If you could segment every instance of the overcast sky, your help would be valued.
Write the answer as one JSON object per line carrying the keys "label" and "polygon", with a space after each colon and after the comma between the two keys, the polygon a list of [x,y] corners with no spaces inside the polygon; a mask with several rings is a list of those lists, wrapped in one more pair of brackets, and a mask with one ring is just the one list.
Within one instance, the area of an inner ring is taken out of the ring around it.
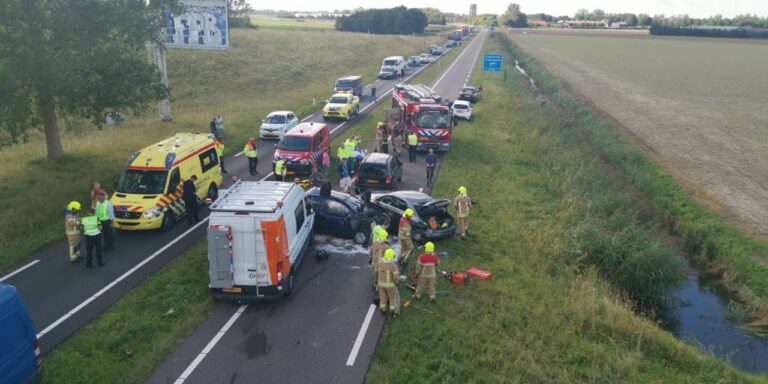
{"label": "overcast sky", "polygon": [[674,15],[687,14],[693,17],[705,17],[718,14],[728,17],[747,13],[768,16],[768,0],[598,0],[516,0],[512,1],[496,0],[411,0],[407,1],[399,0],[282,0],[276,3],[248,0],[255,9],[276,9],[306,11],[327,11],[360,8],[387,8],[399,5],[410,7],[435,7],[445,12],[468,13],[470,3],[476,3],[478,14],[487,13],[502,14],[510,2],[517,2],[524,13],[542,13],[573,16],[579,8],[585,8],[591,10],[599,8],[609,13],[618,13],[623,12]]}

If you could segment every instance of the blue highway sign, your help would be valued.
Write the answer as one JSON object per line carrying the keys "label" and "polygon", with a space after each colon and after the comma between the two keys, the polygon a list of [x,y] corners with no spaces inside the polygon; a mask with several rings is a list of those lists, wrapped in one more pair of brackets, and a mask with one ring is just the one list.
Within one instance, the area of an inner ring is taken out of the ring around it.
{"label": "blue highway sign", "polygon": [[484,54],[483,68],[484,72],[501,72],[503,60],[502,54]]}

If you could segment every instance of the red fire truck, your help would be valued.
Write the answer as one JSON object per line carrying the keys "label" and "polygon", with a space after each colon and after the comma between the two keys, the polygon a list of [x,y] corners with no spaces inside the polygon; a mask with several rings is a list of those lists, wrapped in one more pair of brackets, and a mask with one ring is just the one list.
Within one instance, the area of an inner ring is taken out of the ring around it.
{"label": "red fire truck", "polygon": [[407,131],[414,130],[418,138],[417,151],[425,151],[431,148],[437,151],[445,151],[449,150],[452,138],[453,121],[452,114],[446,100],[442,99],[437,93],[427,86],[422,84],[413,85],[405,84],[400,84],[395,86],[392,103],[392,108],[399,113],[395,114],[397,121],[388,121],[388,126],[400,125]]}

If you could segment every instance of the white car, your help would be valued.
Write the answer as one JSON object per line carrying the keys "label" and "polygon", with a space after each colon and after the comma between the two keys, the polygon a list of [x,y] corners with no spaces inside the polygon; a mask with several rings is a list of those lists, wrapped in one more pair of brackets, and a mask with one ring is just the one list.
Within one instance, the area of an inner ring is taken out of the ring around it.
{"label": "white car", "polygon": [[463,118],[467,120],[471,120],[472,111],[472,107],[468,101],[457,100],[453,102],[452,109],[453,113],[455,116]]}
{"label": "white car", "polygon": [[430,54],[426,53],[422,53],[419,57],[420,64],[428,64],[432,62],[433,60]]}
{"label": "white car", "polygon": [[281,138],[285,132],[298,125],[299,120],[293,112],[289,111],[273,111],[266,118],[262,120],[262,124],[260,128],[259,135],[262,139],[271,139],[269,138],[277,139]]}

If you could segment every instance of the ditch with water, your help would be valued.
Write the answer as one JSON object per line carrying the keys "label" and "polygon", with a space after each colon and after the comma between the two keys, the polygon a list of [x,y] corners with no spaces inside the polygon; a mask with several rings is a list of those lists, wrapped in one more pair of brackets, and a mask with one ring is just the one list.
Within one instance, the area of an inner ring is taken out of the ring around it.
{"label": "ditch with water", "polygon": [[672,333],[678,338],[690,344],[698,346],[703,350],[731,363],[734,367],[750,372],[768,374],[768,340],[752,333],[741,327],[741,319],[728,309],[740,306],[732,301],[717,282],[700,276],[696,270],[686,263],[684,266],[686,274],[686,282],[683,288],[670,294],[671,302],[660,314],[661,326]]}

